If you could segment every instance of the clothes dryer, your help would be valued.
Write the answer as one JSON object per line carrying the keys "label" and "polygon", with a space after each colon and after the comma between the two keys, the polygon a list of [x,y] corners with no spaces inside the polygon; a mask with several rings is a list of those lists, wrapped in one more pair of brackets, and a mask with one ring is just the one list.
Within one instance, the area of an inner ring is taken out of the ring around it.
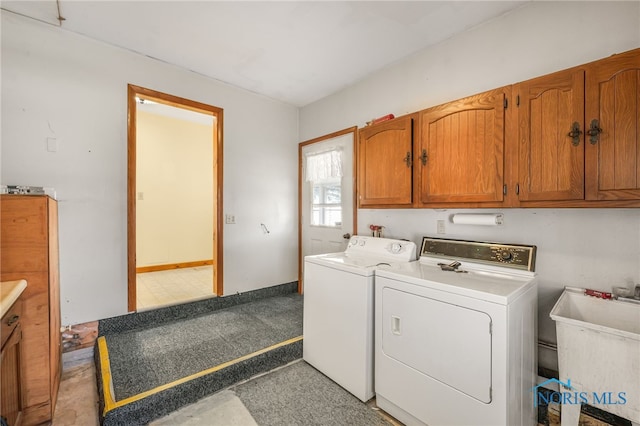
{"label": "clothes dryer", "polygon": [[410,425],[532,425],[536,423],[533,389],[537,376],[537,286],[533,270],[536,250],[534,246],[487,243],[424,237],[419,262],[395,265],[376,272],[375,299],[376,318],[375,331],[375,388],[377,405],[404,423]]}

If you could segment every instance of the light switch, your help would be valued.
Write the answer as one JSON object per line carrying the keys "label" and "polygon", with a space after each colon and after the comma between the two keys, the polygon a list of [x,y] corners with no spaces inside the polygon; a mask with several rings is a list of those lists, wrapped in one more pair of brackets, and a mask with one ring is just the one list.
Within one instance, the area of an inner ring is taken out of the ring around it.
{"label": "light switch", "polygon": [[58,140],[55,138],[48,137],[46,140],[47,144],[47,151],[50,152],[57,152],[58,148]]}

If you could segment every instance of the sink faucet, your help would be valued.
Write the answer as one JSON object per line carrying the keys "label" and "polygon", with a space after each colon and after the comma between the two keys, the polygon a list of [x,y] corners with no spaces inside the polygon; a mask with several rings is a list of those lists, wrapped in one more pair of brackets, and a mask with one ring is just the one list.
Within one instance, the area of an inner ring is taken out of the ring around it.
{"label": "sink faucet", "polygon": [[619,300],[632,302],[640,304],[640,284],[636,284],[634,288],[630,291],[628,287],[613,287],[613,298]]}

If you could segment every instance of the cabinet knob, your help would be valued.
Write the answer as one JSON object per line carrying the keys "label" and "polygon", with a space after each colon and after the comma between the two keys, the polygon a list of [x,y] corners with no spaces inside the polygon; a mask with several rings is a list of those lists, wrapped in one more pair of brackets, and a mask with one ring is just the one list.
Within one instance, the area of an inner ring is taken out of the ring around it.
{"label": "cabinet knob", "polygon": [[593,119],[590,124],[590,128],[588,129],[586,133],[590,136],[590,143],[593,145],[599,142],[599,136],[603,131],[599,126],[599,120],[595,119]]}
{"label": "cabinet knob", "polygon": [[404,159],[407,165],[407,167],[411,167],[411,152],[407,152],[406,157]]}
{"label": "cabinet knob", "polygon": [[423,149],[421,154],[420,159],[422,163],[423,166],[425,166],[427,162],[427,156],[426,149]]}
{"label": "cabinet knob", "polygon": [[12,325],[19,320],[19,315],[12,315],[12,316],[8,318],[7,323],[8,326],[10,326]]}
{"label": "cabinet knob", "polygon": [[581,136],[582,132],[580,129],[580,125],[577,121],[572,124],[571,130],[567,135],[572,138],[572,145],[577,146],[579,145],[580,141],[580,134]]}

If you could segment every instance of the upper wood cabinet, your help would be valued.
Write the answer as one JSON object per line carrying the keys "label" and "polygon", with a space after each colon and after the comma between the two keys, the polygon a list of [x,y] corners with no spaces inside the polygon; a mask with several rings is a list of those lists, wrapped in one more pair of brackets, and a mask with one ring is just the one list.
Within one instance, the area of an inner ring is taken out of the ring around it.
{"label": "upper wood cabinet", "polygon": [[590,63],[427,109],[412,115],[360,130],[359,170],[360,207],[640,207],[640,48]]}
{"label": "upper wood cabinet", "polygon": [[505,119],[506,101],[510,94],[510,87],[504,87],[428,109],[421,112],[420,119],[420,143],[416,155],[420,174],[418,180],[420,184],[419,202],[423,204],[444,203],[450,204],[457,203],[499,202],[503,200],[504,171]]}
{"label": "upper wood cabinet", "polygon": [[519,201],[583,200],[584,194],[584,69],[573,69],[530,80],[513,86],[517,97],[518,131],[518,179]]}
{"label": "upper wood cabinet", "polygon": [[412,205],[412,164],[414,115],[408,115],[360,129],[358,144],[358,184],[359,188],[358,205],[363,208],[372,207],[407,207]]}
{"label": "upper wood cabinet", "polygon": [[586,66],[586,120],[587,132],[585,145],[586,155],[586,200],[621,200],[640,199],[640,48],[632,51],[591,63]]}
{"label": "upper wood cabinet", "polygon": [[518,200],[528,206],[552,206],[556,205],[581,206],[631,205],[622,203],[640,199],[640,48],[578,67],[523,82],[513,86],[517,101],[518,129]]}

